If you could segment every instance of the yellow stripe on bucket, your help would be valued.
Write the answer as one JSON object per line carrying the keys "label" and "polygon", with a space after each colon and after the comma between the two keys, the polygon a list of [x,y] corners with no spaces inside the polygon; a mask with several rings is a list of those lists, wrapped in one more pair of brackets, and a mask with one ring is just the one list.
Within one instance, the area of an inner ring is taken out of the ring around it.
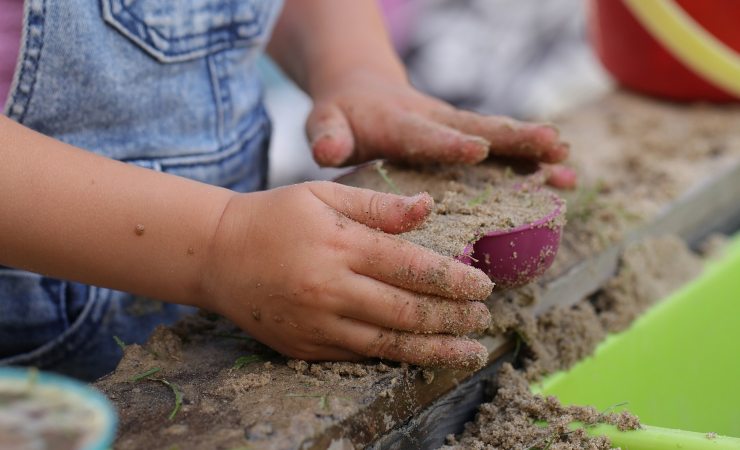
{"label": "yellow stripe on bucket", "polygon": [[625,5],[649,32],[682,62],[696,73],[728,92],[740,98],[740,57],[733,50],[709,33],[672,0],[624,0]]}

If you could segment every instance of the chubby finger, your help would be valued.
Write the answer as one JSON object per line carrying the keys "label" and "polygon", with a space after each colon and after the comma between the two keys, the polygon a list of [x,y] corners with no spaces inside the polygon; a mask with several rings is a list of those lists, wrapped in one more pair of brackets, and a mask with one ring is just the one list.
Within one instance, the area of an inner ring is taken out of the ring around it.
{"label": "chubby finger", "polygon": [[430,120],[418,115],[405,113],[401,115],[394,124],[396,131],[393,135],[389,137],[388,148],[383,152],[390,159],[400,160],[413,163],[458,163],[475,164],[485,159],[489,152],[489,142],[478,135],[470,135],[440,123]]}
{"label": "chubby finger", "polygon": [[370,357],[374,357],[409,363],[422,366],[445,367],[476,370],[484,366],[488,360],[488,353],[485,347],[477,341],[470,338],[436,334],[417,334],[387,329],[348,318],[338,319],[334,327],[336,334],[340,336],[346,348],[353,352]]}
{"label": "chubby finger", "polygon": [[311,148],[314,159],[320,166],[331,167],[341,166],[351,157],[354,147],[354,138],[349,122],[339,107],[331,103],[317,103],[313,108],[306,121],[306,132]]}
{"label": "chubby finger", "polygon": [[490,153],[495,155],[530,159],[547,163],[557,163],[567,158],[569,151],[569,145],[559,139],[559,131],[553,125],[523,122],[501,116],[486,116],[467,111],[445,109],[435,113],[434,117],[444,123],[465,133],[482,137],[490,142]]}
{"label": "chubby finger", "polygon": [[434,201],[428,193],[421,193],[410,197],[373,191],[368,189],[357,188],[329,182],[310,183],[310,190],[324,203],[348,217],[371,228],[394,234],[412,230],[421,225],[432,211]]}
{"label": "chubby finger", "polygon": [[483,331],[490,325],[491,315],[485,304],[478,302],[453,300],[432,296],[416,294],[360,275],[345,279],[348,284],[346,292],[350,293],[339,306],[336,312],[340,315],[376,325],[385,328],[422,333],[442,333],[460,335]]}
{"label": "chubby finger", "polygon": [[465,264],[394,236],[385,235],[371,230],[359,230],[356,250],[351,254],[349,265],[354,272],[409,291],[457,300],[483,300],[491,294],[494,283],[481,271]]}

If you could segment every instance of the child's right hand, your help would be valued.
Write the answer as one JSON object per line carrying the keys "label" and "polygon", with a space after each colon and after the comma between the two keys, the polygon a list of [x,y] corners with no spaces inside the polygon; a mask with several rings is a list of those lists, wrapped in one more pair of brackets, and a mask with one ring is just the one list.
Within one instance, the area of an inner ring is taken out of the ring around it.
{"label": "child's right hand", "polygon": [[457,337],[487,327],[491,315],[479,301],[489,296],[493,285],[482,272],[388,234],[410,230],[424,221],[433,204],[428,194],[408,198],[324,182],[307,183],[265,192],[242,194],[111,160],[48,138],[0,115],[0,189],[14,194],[0,202],[0,264],[160,299],[199,306],[225,315],[258,339],[289,356],[311,359],[356,359],[373,356],[416,363],[473,366],[481,365],[487,353],[478,342]]}
{"label": "child's right hand", "polygon": [[348,187],[328,182],[312,182],[258,193],[234,195],[224,212],[207,254],[201,281],[202,307],[224,314],[257,339],[290,357],[314,360],[358,360],[369,356],[418,364],[477,367],[486,361],[487,352],[479,342],[459,336],[485,329],[490,322],[490,312],[480,301],[490,295],[493,284],[482,272],[391,235],[413,229],[425,221],[434,201],[427,194],[405,197]]}

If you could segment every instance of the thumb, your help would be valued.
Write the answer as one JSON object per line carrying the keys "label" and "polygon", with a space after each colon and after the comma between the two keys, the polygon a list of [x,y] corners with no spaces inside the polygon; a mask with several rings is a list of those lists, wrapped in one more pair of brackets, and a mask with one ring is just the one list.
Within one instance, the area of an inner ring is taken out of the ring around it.
{"label": "thumb", "polygon": [[343,112],[334,103],[316,103],[307,119],[306,126],[306,131],[314,159],[321,166],[337,167],[346,162],[352,154],[354,146],[354,140],[351,128]]}
{"label": "thumb", "polygon": [[395,234],[412,230],[422,225],[433,209],[434,201],[428,193],[422,193],[412,196],[404,196],[377,192],[367,189],[351,187],[331,182],[316,182],[308,184],[313,194],[326,204],[346,216],[369,227],[381,230],[388,233]]}

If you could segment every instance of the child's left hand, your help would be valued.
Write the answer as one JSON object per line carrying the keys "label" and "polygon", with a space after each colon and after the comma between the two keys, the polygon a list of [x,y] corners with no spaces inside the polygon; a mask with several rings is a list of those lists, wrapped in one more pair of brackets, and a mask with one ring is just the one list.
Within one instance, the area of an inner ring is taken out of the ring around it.
{"label": "child's left hand", "polygon": [[[435,162],[475,164],[490,155],[523,158],[542,163],[551,164],[563,161],[568,155],[568,144],[561,141],[557,129],[547,124],[528,123],[501,116],[485,116],[457,109],[441,101],[422,94],[406,83],[402,83],[366,72],[354,72],[314,95],[314,107],[307,121],[307,132],[315,160],[322,166],[339,166],[358,163],[378,158],[417,163]],[[572,187],[575,183],[575,174],[572,170],[555,165],[545,167],[549,183],[558,187]]]}
{"label": "child's left hand", "polygon": [[483,160],[489,155],[523,158],[543,164],[543,171],[551,185],[565,188],[575,186],[575,171],[556,165],[568,156],[568,145],[560,140],[557,129],[549,125],[520,122],[506,117],[485,116],[457,109],[443,102],[420,93],[409,84],[403,65],[391,46],[385,30],[384,22],[375,0],[286,0],[268,47],[271,55],[285,71],[314,100],[314,107],[307,121],[307,132],[314,158],[321,166],[343,166],[380,158],[413,163],[461,163],[474,164]]}

